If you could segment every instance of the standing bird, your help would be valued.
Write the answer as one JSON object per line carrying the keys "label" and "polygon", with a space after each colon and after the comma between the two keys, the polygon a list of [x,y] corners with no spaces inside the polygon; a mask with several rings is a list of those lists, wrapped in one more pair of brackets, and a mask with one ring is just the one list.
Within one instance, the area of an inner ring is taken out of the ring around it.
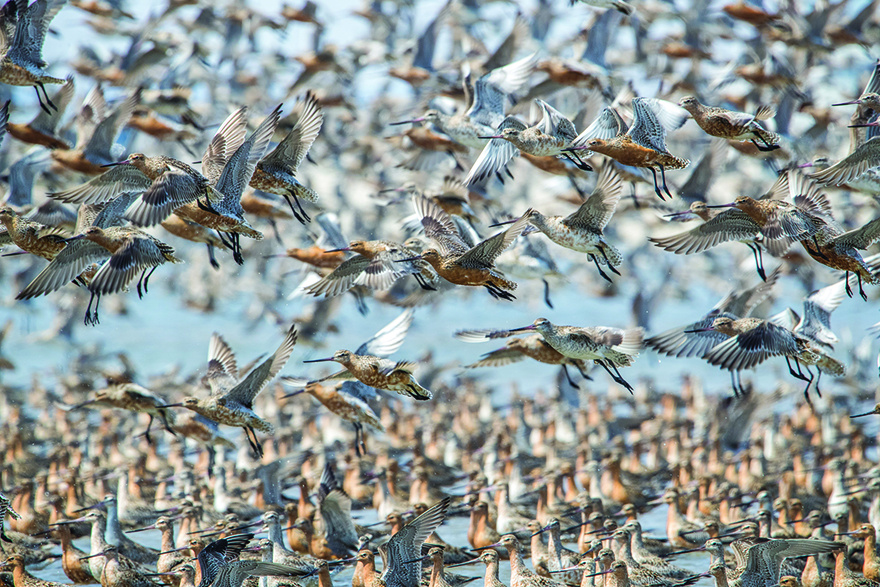
{"label": "standing bird", "polygon": [[[525,229],[523,235],[529,234],[535,229],[543,233],[552,241],[566,248],[587,254],[588,258],[594,263],[601,277],[611,282],[611,278],[601,268],[600,261],[614,273],[620,275],[616,267],[622,263],[622,256],[617,249],[606,241],[603,232],[615,210],[623,191],[623,183],[620,175],[609,165],[602,168],[593,192],[576,211],[566,217],[558,216],[546,216],[531,208],[527,215],[528,221],[533,230]],[[513,220],[501,224],[517,222]]]}
{"label": "standing bird", "polygon": [[665,169],[682,169],[689,165],[690,161],[676,157],[669,152],[666,145],[666,132],[682,126],[687,118],[687,112],[673,104],[661,100],[638,97],[631,100],[634,116],[632,126],[626,130],[619,117],[604,111],[597,121],[603,124],[592,124],[574,140],[568,150],[573,152],[584,151],[594,151],[605,155],[624,165],[650,169],[653,175],[655,192],[661,200],[665,200],[660,190],[656,170],[660,171],[664,191],[671,199],[672,195],[666,184]]}
{"label": "standing bird", "polygon": [[510,292],[517,288],[517,284],[505,278],[501,272],[494,267],[494,261],[522,232],[526,227],[530,210],[505,230],[473,246],[468,245],[463,235],[449,216],[433,202],[422,196],[414,196],[414,207],[427,236],[437,244],[438,249],[431,248],[408,260],[425,259],[442,278],[456,285],[479,286],[485,287],[493,297],[508,300],[516,299]]}
{"label": "standing bird", "polygon": [[[741,141],[749,140],[761,151],[771,151],[779,148],[779,135],[765,129],[759,122],[771,119],[775,116],[775,109],[769,106],[762,106],[752,115],[719,107],[708,107],[702,104],[694,96],[686,96],[680,100],[679,105],[690,113],[696,123],[709,135],[730,140]],[[762,147],[757,141],[763,142]]]}
{"label": "standing bird", "polygon": [[385,543],[377,547],[382,558],[384,568],[380,578],[389,587],[419,587],[421,574],[421,549],[427,538],[442,523],[451,502],[451,497],[446,497],[404,526]]}
{"label": "standing bird", "polygon": [[292,325],[275,353],[254,369],[236,385],[232,373],[224,369],[230,364],[228,359],[223,363],[218,360],[215,364],[209,363],[209,381],[213,381],[211,395],[203,399],[188,396],[179,404],[166,404],[161,408],[185,407],[217,423],[237,427],[244,428],[249,444],[259,458],[263,455],[262,445],[256,436],[256,429],[269,434],[274,434],[274,427],[256,414],[253,409],[253,401],[259,393],[278,373],[286,364],[297,341],[296,327]]}
{"label": "standing bird", "polygon": [[296,178],[297,169],[308,154],[312,144],[319,134],[323,121],[323,113],[314,95],[309,92],[304,99],[299,101],[294,105],[293,112],[300,116],[289,133],[278,144],[275,148],[259,161],[250,180],[249,186],[263,191],[283,196],[287,201],[295,217],[303,224],[311,220],[303,208],[300,199],[316,203],[318,196],[314,191],[300,183]]}
{"label": "standing bird", "polygon": [[44,71],[48,65],[42,58],[42,49],[49,24],[67,0],[36,0],[28,6],[25,1],[14,2],[15,8],[8,12],[4,6],[4,28],[10,28],[14,19],[14,31],[11,40],[4,36],[2,54],[0,61],[0,83],[18,86],[34,86],[41,107],[46,113],[51,114],[51,109],[57,109],[47,94],[44,83],[64,84],[65,80],[50,76]]}
{"label": "standing bird", "polygon": [[609,327],[590,327],[556,326],[545,318],[539,318],[531,325],[507,331],[511,333],[530,330],[538,331],[552,347],[565,356],[576,359],[591,360],[605,369],[614,381],[633,393],[633,387],[621,377],[618,366],[630,366],[639,354],[643,344],[643,328],[625,330]]}

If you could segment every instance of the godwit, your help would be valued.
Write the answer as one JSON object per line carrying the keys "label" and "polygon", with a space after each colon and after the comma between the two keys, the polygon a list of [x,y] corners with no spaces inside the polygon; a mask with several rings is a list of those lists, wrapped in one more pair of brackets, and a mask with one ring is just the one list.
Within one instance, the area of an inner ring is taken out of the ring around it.
{"label": "godwit", "polygon": [[637,520],[631,520],[622,527],[630,534],[630,547],[633,558],[641,564],[645,566],[659,574],[672,579],[682,579],[691,574],[685,569],[677,567],[661,557],[654,554],[645,546],[641,525]]}
{"label": "godwit", "polygon": [[83,107],[82,119],[89,121],[78,128],[76,145],[71,149],[54,149],[50,152],[52,159],[67,168],[90,175],[98,175],[106,171],[103,165],[117,161],[122,154],[122,150],[114,142],[124,125],[128,122],[134,109],[140,100],[140,90],[135,91],[108,113],[101,86],[96,86],[86,97]]}
{"label": "godwit", "polygon": [[[568,366],[574,366],[585,378],[589,378],[584,360],[567,357],[555,349],[539,334],[534,334],[523,337],[510,338],[506,344],[502,347],[484,354],[479,361],[465,366],[467,368],[473,368],[489,366],[503,366],[529,358],[545,364],[561,365],[570,383],[576,386],[568,371]],[[475,343],[508,336],[508,331],[478,330],[463,330],[455,333],[455,337],[462,341]]]}
{"label": "godwit", "polygon": [[875,587],[878,583],[862,575],[860,575],[850,569],[845,546],[844,544],[838,542],[838,548],[835,554],[835,562],[833,587]]}
{"label": "godwit", "polygon": [[60,540],[62,553],[61,563],[63,571],[68,578],[76,584],[86,584],[93,583],[97,580],[91,575],[89,568],[88,563],[80,560],[81,558],[87,556],[85,552],[75,547],[72,543],[72,537],[69,525],[62,524],[53,526]]}
{"label": "godwit", "polygon": [[625,330],[609,327],[590,327],[556,326],[545,318],[538,318],[532,325],[510,330],[511,333],[527,330],[537,330],[552,347],[565,356],[576,359],[591,360],[605,369],[615,382],[632,392],[632,386],[623,379],[618,370],[618,366],[629,366],[634,362],[642,347],[643,332],[641,328]]}
{"label": "godwit", "polygon": [[0,221],[6,228],[6,233],[13,243],[24,251],[42,257],[50,262],[66,247],[66,238],[60,234],[58,229],[40,224],[19,215],[11,208],[5,206],[0,209]]}
{"label": "godwit", "polygon": [[521,152],[540,157],[550,157],[563,156],[569,159],[581,169],[590,171],[592,167],[582,161],[578,155],[566,151],[578,134],[572,122],[543,100],[537,99],[536,104],[541,108],[542,118],[535,126],[528,126],[515,117],[508,116],[501,122],[494,134],[482,137],[490,140],[474,163],[465,180],[466,185],[481,183],[505,168],[512,157]]}
{"label": "godwit", "polygon": [[24,559],[20,554],[14,554],[9,556],[0,566],[0,571],[8,572],[12,572],[13,583],[14,587],[69,587],[69,585],[61,583],[43,580],[36,577],[26,571]]}
{"label": "godwit", "polygon": [[358,534],[351,516],[352,501],[338,483],[331,467],[328,462],[324,468],[319,486],[318,497],[318,506],[324,525],[324,538],[327,547],[333,556],[340,558],[347,557],[358,550]]}
{"label": "godwit", "polygon": [[172,214],[160,223],[163,229],[176,236],[192,242],[203,243],[207,246],[210,265],[215,269],[219,269],[220,265],[216,259],[215,252],[216,248],[226,249],[227,247],[223,241],[217,234],[203,226],[172,213]]}
{"label": "godwit", "polygon": [[300,577],[310,573],[299,568],[287,565],[251,560],[235,560],[253,536],[252,534],[240,534],[218,540],[205,547],[198,555],[198,563],[202,578],[199,587],[240,587],[246,578],[252,576],[279,576]]}
{"label": "godwit", "polygon": [[539,576],[534,573],[525,565],[521,551],[521,546],[517,538],[511,534],[507,534],[502,536],[499,542],[489,546],[499,546],[504,548],[508,551],[511,568],[510,587],[564,587],[566,584],[547,577]]}
{"label": "godwit", "polygon": [[684,220],[698,216],[704,223],[689,231],[668,237],[659,238],[649,237],[650,242],[663,249],[678,254],[694,254],[728,241],[737,240],[749,247],[755,259],[756,268],[760,277],[766,280],[763,258],[763,248],[767,248],[774,257],[782,257],[790,248],[794,240],[787,237],[773,239],[765,238],[760,225],[753,220],[744,212],[738,209],[714,210],[703,201],[693,201],[687,211],[670,214],[669,217],[679,220]]}
{"label": "godwit", "polygon": [[848,534],[864,540],[863,552],[864,556],[862,571],[866,579],[876,582],[880,582],[880,557],[877,552],[877,545],[876,532],[873,525],[866,523],[860,525],[858,529],[848,533]]}
{"label": "godwit", "polygon": [[401,361],[395,362],[368,354],[360,354],[346,350],[338,350],[332,357],[303,361],[307,363],[331,361],[340,363],[345,369],[329,376],[326,379],[354,378],[370,387],[392,391],[423,401],[431,399],[433,395],[431,391],[421,386],[415,378],[413,373],[416,363]]}
{"label": "godwit", "polygon": [[[297,332],[294,324],[288,331],[275,353],[233,386],[229,387],[231,380],[227,377],[208,379],[220,382],[208,398],[187,397],[179,404],[168,404],[162,407],[185,407],[213,421],[226,425],[244,428],[249,444],[257,456],[262,457],[262,446],[255,433],[257,429],[270,435],[274,433],[274,427],[256,414],[253,410],[253,402],[259,392],[274,378],[287,362],[297,341]],[[219,360],[215,367],[222,368]]]}
{"label": "godwit", "polygon": [[[719,107],[708,107],[702,104],[694,96],[686,96],[680,100],[679,105],[690,113],[696,123],[709,135],[730,140],[741,141],[749,140],[761,151],[771,151],[779,148],[778,144],[780,137],[776,134],[765,129],[759,122],[771,119],[776,113],[775,108],[768,106],[760,106],[754,114],[738,112]],[[763,146],[759,145],[757,141],[761,141]]]}
{"label": "godwit", "polygon": [[311,284],[306,290],[310,295],[331,297],[340,295],[358,285],[363,285],[373,289],[388,289],[394,282],[408,274],[412,273],[423,288],[431,287],[423,278],[419,271],[401,264],[402,261],[411,259],[413,252],[403,244],[386,240],[354,240],[344,247],[323,252],[328,253],[351,251],[358,255],[344,261],[319,280]]}
{"label": "godwit", "polygon": [[[645,344],[657,351],[671,357],[703,357],[718,344],[727,340],[727,336],[710,328],[717,317],[726,317],[736,320],[737,318],[750,316],[751,312],[769,296],[780,275],[780,267],[776,267],[767,278],[750,288],[741,291],[737,289],[730,292],[709,312],[699,321],[667,330],[645,340]],[[731,381],[735,396],[743,395],[745,391],[740,380],[740,373],[736,370],[731,370]]]}
{"label": "godwit", "polygon": [[[264,154],[280,117],[280,104],[263,121],[233,153],[222,151],[213,142],[208,148],[211,152],[208,160],[211,166],[205,170],[214,187],[207,189],[162,188],[146,192],[126,211],[126,217],[136,224],[146,226],[159,223],[173,211],[182,217],[229,236],[221,238],[233,252],[236,262],[243,264],[239,240],[240,234],[260,241],[262,234],[251,227],[245,218],[241,203],[241,195],[253,175],[255,167]],[[159,178],[159,185],[183,177],[179,172],[164,173]],[[185,187],[193,185],[190,179]],[[205,195],[205,201],[200,200]]]}
{"label": "godwit", "polygon": [[[347,421],[352,422],[356,431],[355,445],[362,454],[366,454],[366,447],[363,428],[364,424],[383,433],[385,429],[378,416],[368,402],[376,396],[375,391],[359,381],[345,381],[332,386],[326,386],[316,382],[308,382],[302,390],[293,392],[283,397],[290,397],[303,392],[307,393],[316,399],[332,412]],[[296,380],[292,380],[296,385],[301,383]]]}
{"label": "godwit", "polygon": [[[113,226],[103,229],[98,226],[91,226],[81,233],[67,240],[67,245],[45,269],[18,295],[16,299],[27,299],[55,291],[77,277],[92,263],[105,261],[87,284],[91,295],[85,316],[85,325],[95,325],[99,323],[98,310],[101,296],[122,291],[140,273],[136,289],[140,298],[148,291],[148,280],[157,267],[167,262],[178,263],[183,262],[174,255],[174,249],[156,238],[134,227]],[[70,244],[81,239],[90,243],[74,246]],[[96,307],[92,314],[92,302]]]}
{"label": "godwit", "polygon": [[292,110],[293,114],[298,115],[297,122],[290,131],[273,150],[260,160],[255,169],[249,184],[253,188],[283,196],[287,201],[295,217],[302,223],[310,222],[310,218],[303,208],[300,198],[314,203],[319,198],[314,191],[300,183],[296,178],[296,171],[307,155],[312,144],[319,134],[323,121],[323,113],[314,95],[309,92],[304,99],[297,101]]}
{"label": "godwit", "polygon": [[[845,365],[825,353],[819,346],[808,339],[770,321],[754,318],[745,318],[736,320],[726,317],[717,317],[706,330],[713,330],[731,337],[712,348],[704,357],[709,363],[730,370],[742,370],[754,367],[772,356],[783,355],[791,373],[795,378],[808,382],[804,391],[805,397],[809,402],[808,393],[815,377],[809,369],[809,365],[816,365],[819,370],[843,377],[845,370]],[[807,376],[800,370],[800,362],[807,367]],[[793,359],[797,368],[797,373],[791,365]]]}
{"label": "godwit", "polygon": [[552,241],[566,248],[583,253],[594,263],[600,275],[611,283],[611,278],[601,269],[600,260],[615,274],[620,274],[616,267],[622,263],[622,257],[619,251],[605,240],[603,230],[610,220],[620,199],[623,189],[622,179],[609,164],[602,168],[597,181],[596,186],[590,195],[576,211],[566,217],[558,216],[546,216],[531,208],[527,215],[529,224],[543,233]]}
{"label": "godwit", "polygon": [[657,180],[656,169],[660,170],[664,190],[667,196],[672,197],[666,184],[665,169],[681,169],[690,164],[688,160],[676,157],[667,151],[666,136],[667,131],[679,128],[687,119],[687,112],[672,104],[660,100],[638,97],[631,100],[634,116],[632,125],[625,133],[618,115],[604,113],[600,118],[602,125],[591,125],[574,140],[568,150],[575,151],[594,151],[605,155],[624,165],[649,168],[653,174],[655,193],[664,200]]}
{"label": "godwit", "polygon": [[69,144],[57,136],[57,127],[74,93],[74,85],[72,76],[68,76],[64,84],[54,96],[55,111],[51,112],[40,111],[35,118],[28,123],[5,123],[6,130],[11,136],[20,141],[31,144],[43,145],[51,149],[69,149]]}
{"label": "godwit", "polygon": [[167,431],[174,433],[172,429],[175,423],[174,414],[158,407],[168,402],[153,392],[135,383],[121,383],[96,391],[94,398],[70,407],[70,410],[80,409],[88,406],[111,407],[145,413],[149,416],[149,422],[144,435],[151,442],[149,434],[153,419],[158,417]]}
{"label": "godwit", "polygon": [[384,568],[380,579],[389,587],[418,587],[420,582],[420,565],[413,562],[421,557],[421,548],[428,536],[442,523],[451,502],[451,498],[447,497],[407,524],[398,532],[391,537],[389,541],[379,546],[379,552],[383,561]]}
{"label": "godwit", "polygon": [[0,83],[18,86],[34,86],[41,108],[49,114],[56,107],[47,94],[44,83],[64,84],[65,80],[49,76],[44,70],[48,65],[42,58],[42,49],[49,24],[67,0],[36,0],[31,5],[19,4],[19,8],[4,16],[11,20],[3,23],[7,33],[14,23],[14,34],[6,41],[4,53],[0,62]]}
{"label": "godwit", "polygon": [[439,249],[429,248],[420,255],[411,259],[423,259],[429,263],[439,275],[448,281],[457,285],[484,286],[493,297],[509,300],[515,299],[510,292],[516,288],[516,284],[506,279],[494,266],[495,259],[521,234],[528,222],[528,213],[512,224],[505,230],[473,246],[468,246],[457,227],[446,213],[430,200],[419,195],[413,199],[416,215],[421,219],[426,235],[436,243]]}
{"label": "godwit", "polygon": [[506,97],[518,91],[527,80],[535,65],[536,53],[484,74],[474,83],[473,100],[466,112],[451,115],[447,115],[436,109],[427,110],[423,116],[410,120],[392,123],[392,125],[425,122],[433,125],[456,142],[468,147],[481,149],[485,147],[489,139],[483,138],[496,132],[504,119],[504,109]]}
{"label": "godwit", "polygon": [[845,272],[844,282],[846,294],[852,297],[853,293],[849,283],[849,272],[855,273],[858,282],[859,292],[862,298],[867,302],[867,296],[863,288],[863,282],[874,284],[880,283],[880,278],[866,263],[858,251],[866,249],[880,239],[880,217],[857,229],[843,232],[836,225],[829,223],[811,240],[807,239],[801,241],[810,256],[822,264]]}

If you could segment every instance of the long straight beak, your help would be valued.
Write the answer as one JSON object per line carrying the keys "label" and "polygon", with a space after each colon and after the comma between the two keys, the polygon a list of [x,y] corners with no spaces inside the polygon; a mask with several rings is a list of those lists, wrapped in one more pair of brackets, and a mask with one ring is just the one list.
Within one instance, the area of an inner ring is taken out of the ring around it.
{"label": "long straight beak", "polygon": [[864,123],[848,125],[849,128],[856,128],[871,127],[878,126],[878,122],[870,122],[868,123]]}
{"label": "long straight beak", "polygon": [[331,253],[342,252],[346,252],[351,251],[351,248],[347,247],[342,247],[342,248],[327,250],[323,251],[324,254]]}
{"label": "long straight beak", "polygon": [[395,260],[394,262],[399,262],[397,263],[404,262],[409,262],[413,261],[420,260],[423,258],[419,255],[420,256],[416,256],[408,258]]}
{"label": "long straight beak", "polygon": [[503,138],[502,135],[493,135],[489,136],[479,136],[476,138],[483,139],[487,139],[485,140],[494,139],[499,139]]}
{"label": "long straight beak", "polygon": [[514,332],[529,331],[534,330],[536,329],[534,325],[530,325],[526,326],[512,329],[507,331],[508,332]]}
{"label": "long straight beak", "polygon": [[673,552],[668,554],[667,556],[672,556],[687,553],[701,551],[705,550],[705,546],[700,546],[702,547],[699,547],[688,549]]}
{"label": "long straight beak", "polygon": [[486,550],[494,548],[499,548],[503,546],[499,543],[494,543],[483,547],[475,548],[472,550],[479,551]]}
{"label": "long straight beak", "polygon": [[417,118],[401,121],[389,123],[392,126],[416,123],[424,122],[425,118],[423,117],[419,117]]}
{"label": "long straight beak", "polygon": [[407,561],[405,561],[401,564],[411,564],[415,563],[420,562],[428,558],[427,554],[426,556],[421,557]]}
{"label": "long straight beak", "polygon": [[305,388],[300,390],[296,391],[290,393],[283,396],[282,395],[282,399],[290,398],[303,393],[305,392]]}
{"label": "long straight beak", "polygon": [[91,555],[88,555],[83,557],[79,557],[79,560],[84,560],[101,556],[103,556],[107,553],[104,551]]}
{"label": "long straight beak", "polygon": [[581,577],[592,577],[604,575],[613,573],[614,571],[611,569],[608,570],[590,574],[586,574]]}
{"label": "long straight beak", "polygon": [[77,235],[64,239],[64,241],[62,242],[69,243],[78,240],[83,239],[85,235],[79,234],[81,235]]}
{"label": "long straight beak", "polygon": [[179,407],[184,407],[184,403],[179,403],[175,404],[168,404],[157,406],[157,408],[161,409]]}
{"label": "long straight beak", "polygon": [[129,530],[126,533],[128,534],[141,532],[149,530],[154,529],[156,528],[155,524],[145,527]]}
{"label": "long straight beak", "polygon": [[839,103],[832,104],[832,106],[838,106],[851,105],[860,104],[862,103],[860,99],[855,99],[855,100]]}
{"label": "long straight beak", "polygon": [[489,227],[496,227],[511,224],[517,221],[519,219],[517,218],[511,220],[499,222],[492,224],[489,225]]}
{"label": "long straight beak", "polygon": [[663,215],[664,218],[678,218],[688,216],[693,216],[694,214],[690,210],[686,210],[686,211],[677,212]]}
{"label": "long straight beak", "polygon": [[107,168],[122,165],[130,164],[130,162],[128,159],[116,162],[103,165],[100,167]]}
{"label": "long straight beak", "polygon": [[868,416],[869,416],[874,414],[878,412],[872,410],[872,411],[867,412],[859,414],[849,416],[851,419]]}
{"label": "long straight beak", "polygon": [[572,567],[561,568],[563,569],[553,570],[549,572],[551,573],[561,573],[570,571],[577,570],[580,568],[576,566],[570,566]]}
{"label": "long straight beak", "polygon": [[448,565],[445,565],[445,568],[449,568],[456,567],[465,566],[469,565],[474,564],[480,561],[479,557],[472,559],[461,562]]}
{"label": "long straight beak", "polygon": [[694,329],[684,330],[683,333],[697,333],[710,331],[714,331],[714,329],[712,328],[702,328],[700,329]]}
{"label": "long straight beak", "polygon": [[59,521],[49,525],[50,526],[54,526],[69,525],[86,521],[86,517],[83,517],[70,520],[65,520]]}
{"label": "long straight beak", "polygon": [[325,358],[309,360],[304,360],[303,363],[308,363],[325,362],[329,362],[334,360],[333,357],[328,357],[330,358]]}
{"label": "long straight beak", "polygon": [[351,557],[349,558],[341,559],[333,561],[329,561],[328,564],[330,566],[335,566],[349,564],[357,560],[357,557]]}
{"label": "long straight beak", "polygon": [[167,551],[163,551],[158,553],[159,555],[175,553],[175,552],[179,552],[187,550],[191,547],[188,546],[184,546]]}
{"label": "long straight beak", "polygon": [[708,205],[705,207],[714,209],[721,208],[731,208],[736,206],[736,204],[734,203],[728,203],[730,204],[716,205]]}

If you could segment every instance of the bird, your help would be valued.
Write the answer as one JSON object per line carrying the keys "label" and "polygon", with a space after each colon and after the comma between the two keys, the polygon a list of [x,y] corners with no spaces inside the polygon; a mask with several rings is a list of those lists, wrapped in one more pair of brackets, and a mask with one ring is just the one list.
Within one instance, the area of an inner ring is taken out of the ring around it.
{"label": "bird", "polygon": [[[702,104],[693,96],[686,96],[679,101],[679,105],[690,113],[695,122],[708,134],[712,136],[738,141],[749,140],[761,151],[771,151],[779,148],[778,144],[780,137],[776,134],[765,129],[759,122],[771,119],[776,114],[775,109],[769,106],[760,106],[754,114],[738,112],[719,107],[708,107]],[[759,145],[757,141],[761,141],[764,145]]]}
{"label": "bird", "polygon": [[262,446],[256,435],[256,430],[270,434],[274,434],[274,426],[257,415],[253,409],[253,401],[259,393],[278,373],[286,364],[297,341],[296,326],[292,325],[276,351],[241,380],[235,384],[232,374],[225,370],[231,364],[228,359],[209,356],[209,370],[213,367],[214,371],[208,380],[213,382],[211,395],[207,398],[185,397],[181,403],[162,405],[161,408],[184,407],[220,424],[244,428],[249,443],[255,454],[261,458],[263,454]]}
{"label": "bird", "polygon": [[446,497],[404,526],[385,543],[378,547],[383,563],[383,570],[380,578],[389,587],[418,587],[421,574],[420,565],[415,563],[421,556],[421,548],[428,536],[443,522],[451,502],[451,497]]}
{"label": "bird", "polygon": [[605,369],[613,380],[631,392],[633,388],[619,373],[618,366],[629,366],[634,362],[642,347],[644,330],[640,328],[625,330],[605,326],[593,327],[559,326],[553,324],[545,318],[537,318],[532,325],[511,329],[508,333],[513,333],[530,330],[535,330],[542,335],[549,345],[565,356],[576,359],[591,360]]}
{"label": "bird", "polygon": [[687,112],[677,106],[660,100],[641,97],[635,97],[631,102],[634,116],[632,126],[627,129],[618,115],[611,109],[604,110],[598,119],[573,140],[568,150],[573,152],[584,151],[594,151],[605,155],[624,165],[649,168],[652,172],[655,192],[661,200],[665,200],[658,184],[656,170],[660,171],[664,191],[671,199],[672,195],[666,184],[665,173],[666,169],[680,169],[688,166],[690,161],[675,156],[668,152],[666,144],[666,133],[683,125],[687,118]]}
{"label": "bird", "polygon": [[257,164],[249,184],[253,188],[282,196],[286,199],[295,217],[303,224],[311,220],[299,200],[304,199],[310,202],[317,202],[318,196],[313,190],[305,186],[296,179],[297,170],[307,156],[312,144],[319,134],[323,121],[323,112],[315,96],[309,92],[304,99],[297,101],[293,108],[293,112],[298,118],[292,129],[278,144],[274,149],[263,157]]}
{"label": "bird", "polygon": [[18,86],[33,86],[36,92],[40,106],[48,115],[57,108],[48,95],[45,88],[45,83],[64,84],[66,80],[48,75],[45,70],[48,65],[42,58],[42,50],[49,24],[66,3],[66,0],[36,0],[29,5],[25,2],[18,2],[12,11],[4,11],[4,29],[15,27],[11,38],[4,38],[3,54],[0,58],[0,83]]}
{"label": "bird", "polygon": [[493,297],[508,300],[516,299],[510,292],[518,286],[503,276],[500,271],[494,268],[494,261],[522,232],[527,224],[529,211],[506,229],[472,246],[468,245],[458,227],[443,210],[433,202],[423,196],[414,196],[413,201],[415,210],[425,231],[426,236],[435,242],[438,248],[428,248],[419,255],[406,260],[421,259],[427,261],[442,278],[456,285],[481,286],[486,288]]}

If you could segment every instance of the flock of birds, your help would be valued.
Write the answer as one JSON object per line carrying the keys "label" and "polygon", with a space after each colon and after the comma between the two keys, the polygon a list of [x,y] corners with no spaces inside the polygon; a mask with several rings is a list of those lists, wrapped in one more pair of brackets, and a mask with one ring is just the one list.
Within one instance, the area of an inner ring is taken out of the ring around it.
{"label": "flock of birds", "polygon": [[[842,303],[866,305],[880,279],[880,255],[862,255],[880,239],[880,60],[844,80],[880,41],[877,1],[817,3],[809,13],[796,4],[584,0],[564,6],[541,0],[529,16],[511,4],[448,0],[427,20],[424,2],[371,2],[352,14],[368,32],[328,43],[341,8],[309,2],[268,16],[242,4],[227,7],[177,0],[141,21],[117,0],[8,0],[0,9],[0,91],[9,96],[0,112],[0,159],[8,170],[0,236],[12,314],[54,303],[60,322],[53,335],[72,340],[83,304],[87,326],[122,322],[128,290],[147,296],[154,271],[168,300],[223,317],[217,305],[244,291],[281,333],[275,350],[240,368],[233,347],[217,332],[207,341],[208,366],[189,377],[173,370],[148,381],[123,353],[120,372],[104,354],[81,349],[55,385],[5,386],[1,398],[0,584],[17,587],[58,587],[27,568],[107,587],[328,587],[350,578],[353,587],[455,587],[478,577],[449,573],[444,567],[483,563],[486,587],[682,587],[711,577],[717,587],[869,587],[879,583],[880,472],[875,449],[855,420],[880,412],[851,413],[876,387],[850,341],[844,357],[830,317]],[[455,372],[404,344],[409,330],[423,328],[470,343],[504,341],[466,368],[499,367],[528,359],[560,368],[548,397],[534,374],[502,400],[470,370]],[[400,314],[361,344],[303,363],[338,362],[339,371],[310,377],[281,376],[299,342],[319,346],[346,303],[365,315],[371,303],[401,307]],[[553,304],[552,285],[564,281],[611,299],[635,287],[632,325],[619,314],[588,321],[573,303],[564,308],[578,326],[550,321],[490,325],[506,306]],[[695,357],[729,372],[734,396],[708,397],[694,376],[673,394],[657,363],[652,386],[624,377],[646,348],[671,357]],[[712,309],[690,308],[687,324],[646,336],[666,294],[695,282],[731,289]],[[784,415],[773,411],[789,384],[762,395],[741,374],[777,356],[805,386]],[[79,53],[45,62],[42,54],[78,9],[90,15]],[[806,296],[775,315],[768,310],[778,284],[801,281]],[[853,393],[816,402],[823,373],[839,379]],[[416,323],[449,302],[461,307],[459,323]],[[292,56],[281,39],[312,33],[312,50]],[[467,515],[466,536],[442,540],[437,528]],[[613,383],[606,396],[585,395],[603,370]],[[653,517],[666,509],[664,537],[649,537]],[[297,267],[302,280],[285,299],[282,282]],[[109,57],[109,38],[128,38],[127,51]],[[292,320],[287,307],[309,300],[305,314]],[[227,439],[226,428],[242,428],[247,444]],[[662,284],[651,293],[642,274],[660,275]],[[83,89],[88,90],[73,118],[65,115]],[[842,154],[840,126],[849,126],[849,149]],[[36,106],[17,88],[31,86]],[[402,347],[411,360],[391,359]]]}

